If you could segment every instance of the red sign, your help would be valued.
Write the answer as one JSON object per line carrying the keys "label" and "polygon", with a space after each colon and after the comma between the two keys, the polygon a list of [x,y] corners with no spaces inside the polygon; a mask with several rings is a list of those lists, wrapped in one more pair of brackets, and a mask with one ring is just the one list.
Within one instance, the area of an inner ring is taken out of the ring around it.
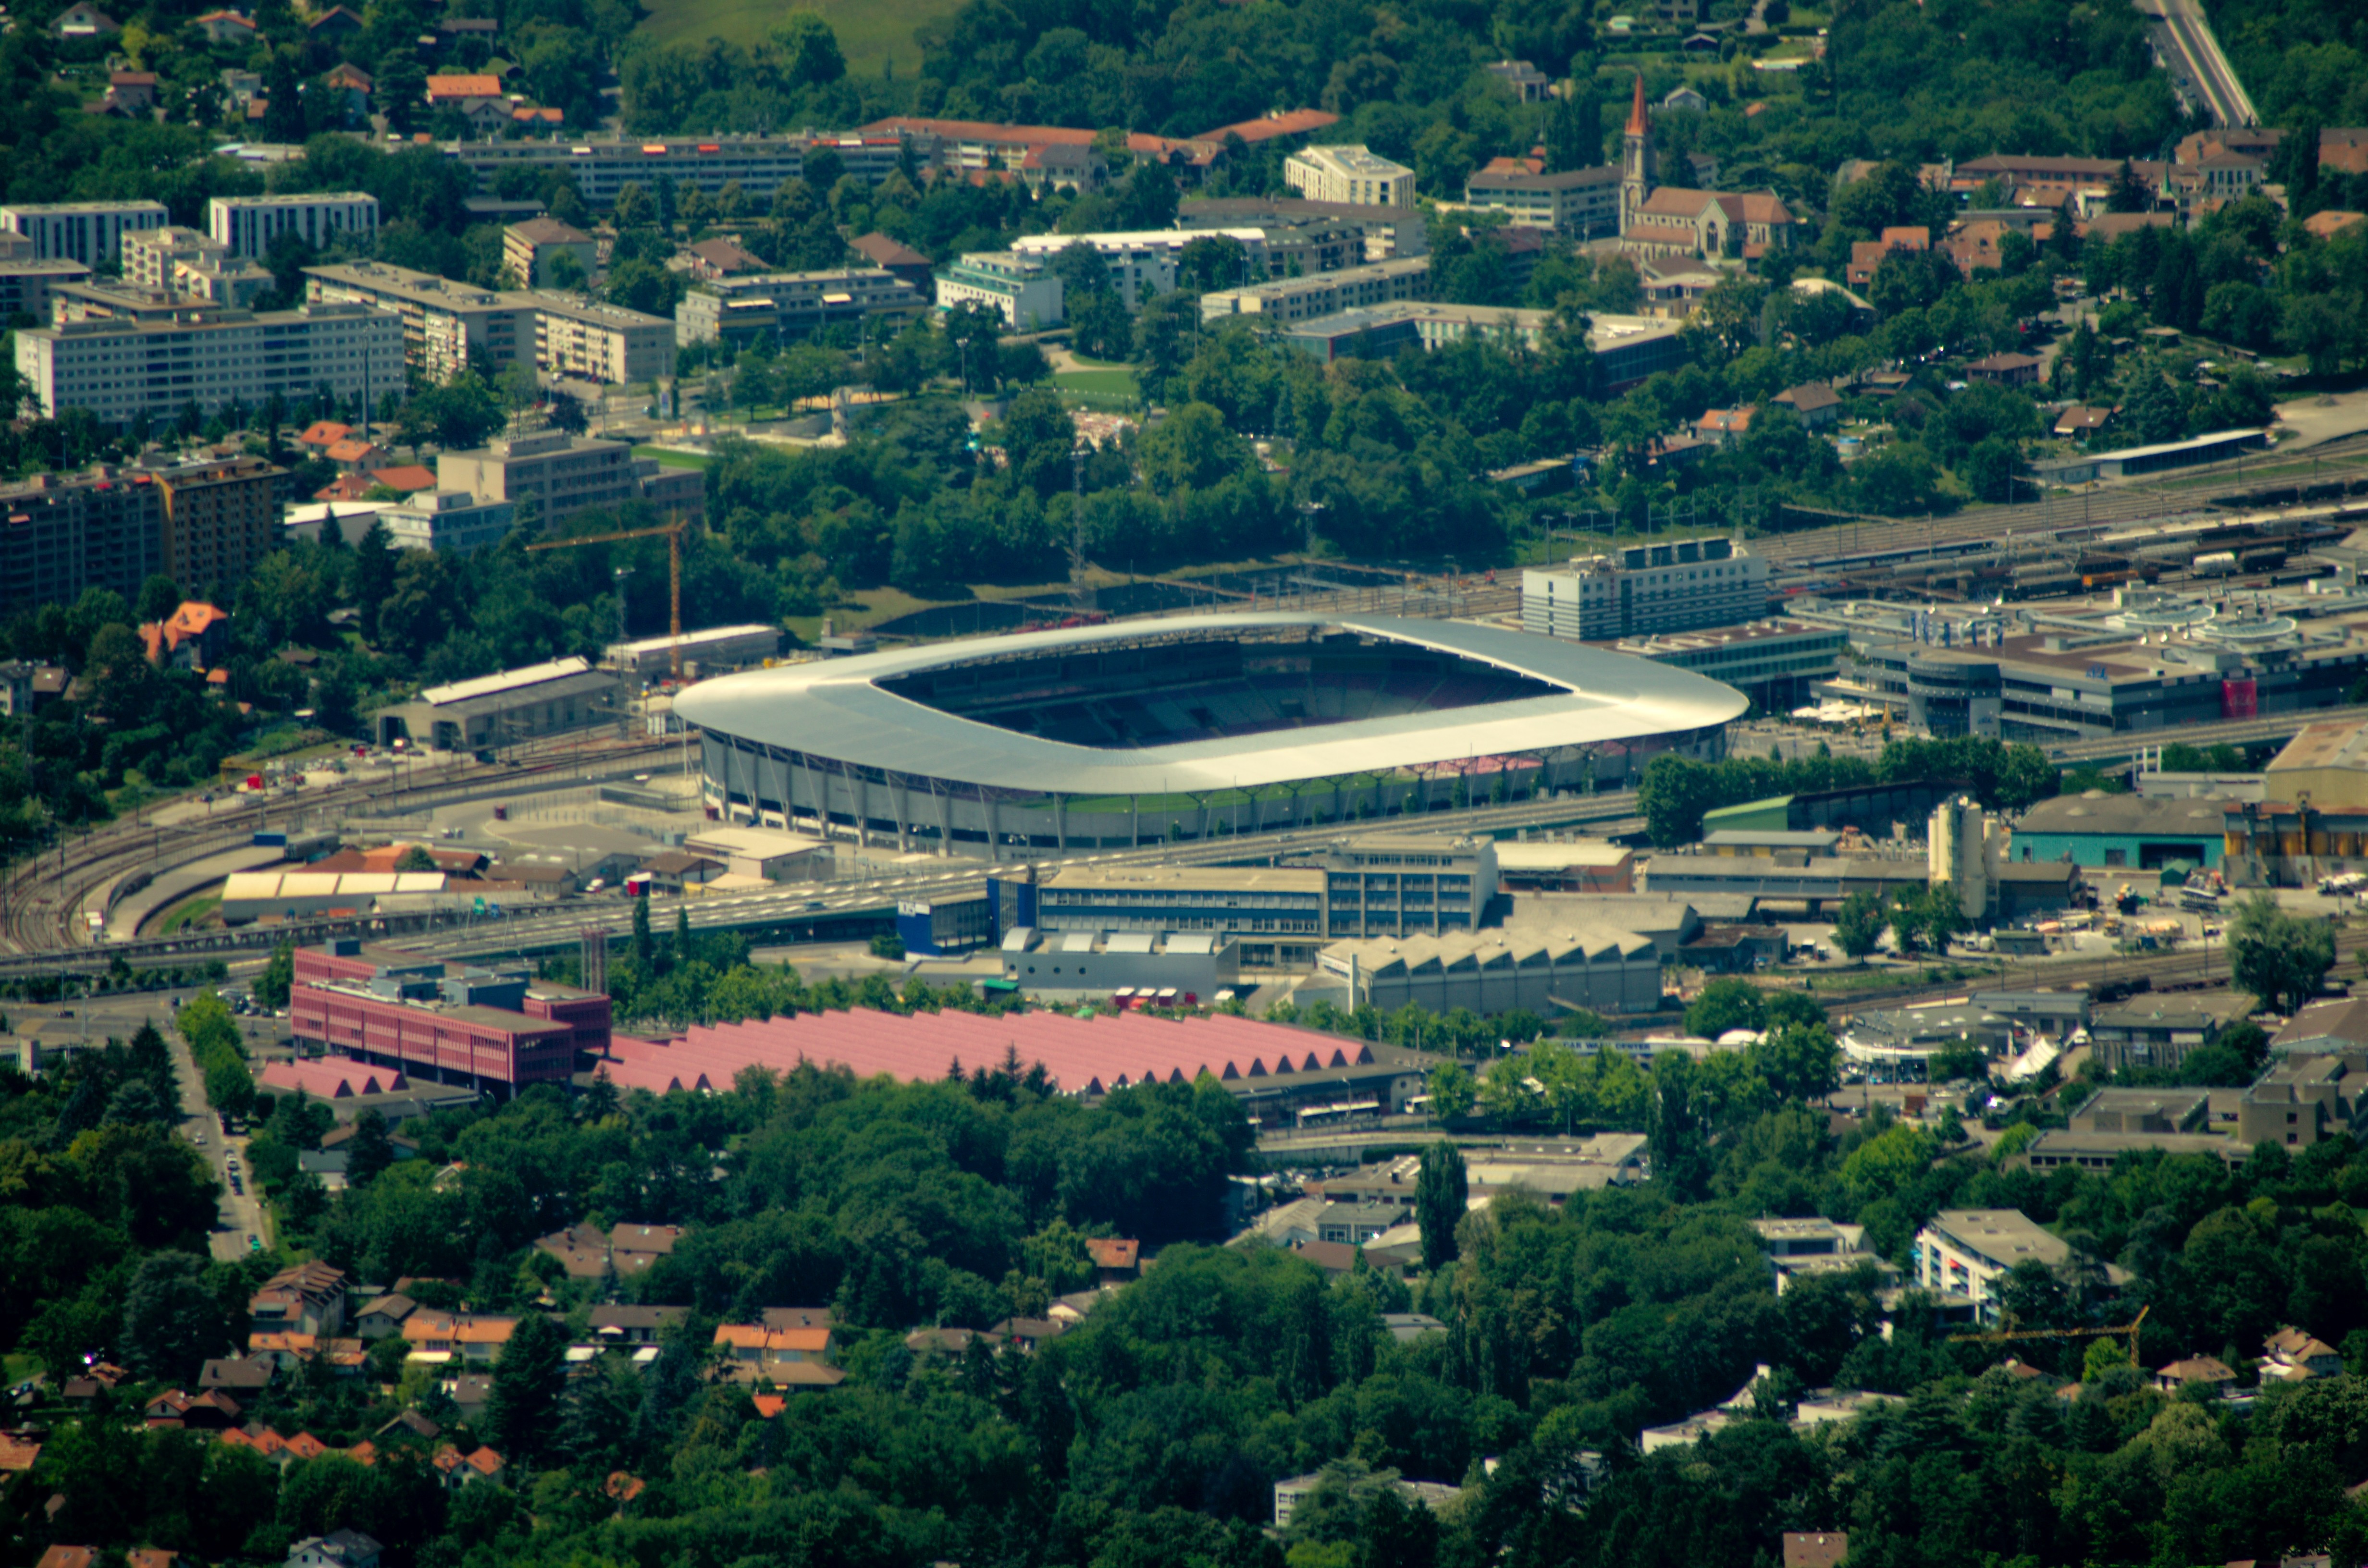
{"label": "red sign", "polygon": [[2224,680],[2222,694],[2222,718],[2226,719],[2252,718],[2258,716],[2257,682],[2251,678]]}

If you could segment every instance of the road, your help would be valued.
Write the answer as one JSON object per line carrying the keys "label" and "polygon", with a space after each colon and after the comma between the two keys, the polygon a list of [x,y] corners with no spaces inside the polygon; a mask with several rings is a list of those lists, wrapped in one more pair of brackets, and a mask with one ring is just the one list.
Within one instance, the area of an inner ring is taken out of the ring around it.
{"label": "road", "polygon": [[[249,1235],[270,1244],[265,1209],[251,1187],[243,1192],[233,1191],[231,1166],[235,1161],[242,1181],[252,1174],[246,1170],[246,1137],[224,1135],[217,1117],[207,1108],[201,1076],[188,1043],[167,1016],[159,1019],[171,1048],[183,1106],[195,1112],[182,1124],[182,1135],[198,1144],[213,1177],[222,1187],[217,1225],[210,1241],[213,1257],[232,1261],[249,1254]],[[241,1019],[243,1027],[257,1020]]]}
{"label": "road", "polygon": [[2145,14],[2159,17],[2170,42],[2177,68],[2197,85],[2216,123],[2224,128],[2259,125],[2259,113],[2225,56],[2198,0],[2136,0],[2136,8]]}

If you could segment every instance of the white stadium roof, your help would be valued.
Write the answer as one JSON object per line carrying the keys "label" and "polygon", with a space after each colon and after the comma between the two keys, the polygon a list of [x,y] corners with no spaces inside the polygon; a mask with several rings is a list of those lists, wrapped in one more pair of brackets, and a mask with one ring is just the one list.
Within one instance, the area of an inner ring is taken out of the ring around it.
{"label": "white stadium roof", "polygon": [[[700,683],[681,693],[674,710],[687,722],[716,734],[867,767],[1018,791],[1120,795],[1226,789],[1460,763],[1474,757],[1536,753],[1704,729],[1740,717],[1748,704],[1734,688],[1679,668],[1588,645],[1495,627],[1445,620],[1273,613],[1193,617],[1001,636],[747,672]],[[1295,628],[1322,628],[1462,657],[1562,688],[1554,695],[1137,748],[1099,747],[1049,740],[945,712],[882,689],[879,681],[986,659],[1032,656],[1160,640],[1262,633]]]}

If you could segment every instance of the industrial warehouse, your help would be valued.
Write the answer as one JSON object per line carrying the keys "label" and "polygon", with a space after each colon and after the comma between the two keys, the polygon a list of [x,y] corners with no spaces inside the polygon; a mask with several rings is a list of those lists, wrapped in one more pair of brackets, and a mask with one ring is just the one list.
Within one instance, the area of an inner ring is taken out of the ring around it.
{"label": "industrial warehouse", "polygon": [[899,847],[988,858],[1216,837],[1381,816],[1417,815],[1472,801],[1631,778],[1665,751],[1708,761],[1722,756],[1724,726],[1748,707],[1739,692],[1691,672],[1590,646],[1463,622],[1247,613],[1030,633],[756,671],[704,683],[682,694],[676,711],[701,731],[704,798],[714,815],[774,826],[842,830]]}

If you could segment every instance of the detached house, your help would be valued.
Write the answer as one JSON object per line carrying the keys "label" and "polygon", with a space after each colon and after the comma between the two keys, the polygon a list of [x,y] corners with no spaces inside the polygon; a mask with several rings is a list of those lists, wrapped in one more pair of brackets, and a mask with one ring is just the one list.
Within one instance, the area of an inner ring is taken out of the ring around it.
{"label": "detached house", "polygon": [[2260,1368],[2261,1375],[2288,1381],[2338,1376],[2346,1369],[2342,1353],[2301,1329],[2289,1325],[2270,1335],[2265,1344],[2265,1358]]}
{"label": "detached house", "polygon": [[282,1271],[267,1279],[261,1289],[250,1299],[248,1310],[252,1329],[263,1333],[298,1333],[313,1336],[335,1335],[344,1331],[347,1291],[345,1272],[323,1262],[312,1261]]}

